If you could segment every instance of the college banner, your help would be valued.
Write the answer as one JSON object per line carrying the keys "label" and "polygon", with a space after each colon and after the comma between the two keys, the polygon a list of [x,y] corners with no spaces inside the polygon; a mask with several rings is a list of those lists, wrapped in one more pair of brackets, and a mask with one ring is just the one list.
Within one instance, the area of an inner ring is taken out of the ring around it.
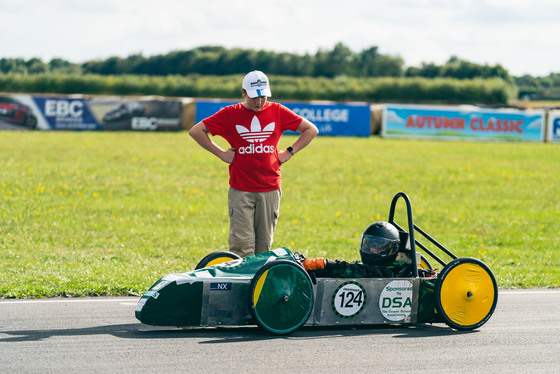
{"label": "college banner", "polygon": [[[283,105],[315,124],[319,130],[319,135],[326,136],[370,136],[371,132],[371,117],[369,104],[362,103],[352,104],[301,103],[285,102]],[[221,109],[228,105],[237,103],[240,101],[197,101],[196,108],[195,124],[212,115]],[[286,134],[295,134],[287,130]]]}
{"label": "college banner", "polygon": [[548,122],[547,141],[552,142],[560,142],[560,110],[553,110],[548,113]]}
{"label": "college banner", "polygon": [[152,100],[131,100],[119,98],[93,98],[89,99],[68,97],[34,96],[25,95],[13,95],[9,96],[0,96],[0,129],[79,130],[111,130],[124,131],[128,130],[145,131],[181,131],[182,102],[178,101]]}
{"label": "college banner", "polygon": [[463,140],[525,141],[544,141],[544,111],[500,110],[490,110],[473,107],[456,107],[386,104],[383,111],[382,128],[382,137],[400,137],[429,138]]}

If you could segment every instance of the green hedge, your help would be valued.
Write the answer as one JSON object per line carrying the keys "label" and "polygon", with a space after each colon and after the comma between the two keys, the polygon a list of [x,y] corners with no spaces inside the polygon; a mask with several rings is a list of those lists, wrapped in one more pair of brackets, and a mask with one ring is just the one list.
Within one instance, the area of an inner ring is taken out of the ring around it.
{"label": "green hedge", "polygon": [[[517,87],[500,79],[484,79],[462,80],[443,78],[430,79],[417,77],[411,78],[360,78],[348,77],[324,78],[271,76],[271,84],[274,97],[278,100],[314,100],[425,103],[449,103],[506,104],[517,97]],[[0,74],[0,92],[20,92],[40,94],[89,94],[112,95],[155,95],[175,97],[240,98],[242,75],[218,76],[202,76],[198,75],[157,77],[153,76],[129,75],[119,76],[47,74],[26,75],[18,74]]]}

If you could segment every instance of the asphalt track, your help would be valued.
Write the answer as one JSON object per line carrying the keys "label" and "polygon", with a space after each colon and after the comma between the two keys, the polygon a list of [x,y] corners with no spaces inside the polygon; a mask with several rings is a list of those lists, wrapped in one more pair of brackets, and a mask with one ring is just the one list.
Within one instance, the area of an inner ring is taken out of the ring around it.
{"label": "asphalt track", "polygon": [[560,373],[560,289],[550,290],[500,290],[497,307],[491,319],[478,330],[467,332],[454,331],[442,324],[409,326],[382,326],[348,329],[304,328],[287,337],[272,337],[256,327],[241,327],[194,329],[160,328],[143,325],[134,318],[134,309],[138,298],[96,298],[32,300],[0,300],[0,372],[5,373],[251,373],[456,373]]}

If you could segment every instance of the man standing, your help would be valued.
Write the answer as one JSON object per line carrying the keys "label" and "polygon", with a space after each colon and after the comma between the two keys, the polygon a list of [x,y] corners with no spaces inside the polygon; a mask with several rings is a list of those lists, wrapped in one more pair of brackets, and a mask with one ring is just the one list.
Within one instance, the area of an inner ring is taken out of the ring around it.
{"label": "man standing", "polygon": [[[190,136],[202,147],[229,164],[229,182],[228,203],[230,219],[229,242],[229,250],[243,257],[270,250],[279,213],[281,194],[281,177],[280,166],[309,144],[318,135],[318,129],[311,122],[296,114],[281,104],[266,101],[271,95],[269,79],[262,71],[252,71],[243,78],[242,89],[244,102],[226,107],[195,125],[189,132]],[[294,143],[285,150],[277,150],[280,139],[285,130],[298,131],[300,135]],[[209,135],[222,137],[227,140],[231,148],[224,150],[211,140]]]}

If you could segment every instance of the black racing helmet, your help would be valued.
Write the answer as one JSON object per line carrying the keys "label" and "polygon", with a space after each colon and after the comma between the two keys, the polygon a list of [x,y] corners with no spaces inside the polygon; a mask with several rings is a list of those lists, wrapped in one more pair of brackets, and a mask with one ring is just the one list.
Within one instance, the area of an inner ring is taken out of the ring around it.
{"label": "black racing helmet", "polygon": [[400,243],[400,238],[399,233],[395,226],[387,222],[381,221],[371,224],[362,234],[360,250],[361,259],[364,264],[373,265],[387,265],[394,261],[397,255]]}

